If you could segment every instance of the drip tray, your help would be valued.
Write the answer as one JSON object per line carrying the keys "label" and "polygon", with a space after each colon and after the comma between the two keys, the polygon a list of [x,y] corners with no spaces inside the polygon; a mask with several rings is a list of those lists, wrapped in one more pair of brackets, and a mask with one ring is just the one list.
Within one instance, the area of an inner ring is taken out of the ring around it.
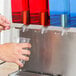
{"label": "drip tray", "polygon": [[[19,71],[17,71],[7,76],[50,76],[48,75],[44,75],[36,73],[38,74],[35,73],[25,72],[20,71],[22,72]],[[51,76],[52,76],[52,75],[51,74]]]}
{"label": "drip tray", "polygon": [[33,73],[26,72],[22,72],[16,75],[19,76],[47,76],[49,75],[44,75]]}
{"label": "drip tray", "polygon": [[60,75],[56,75],[45,73],[38,72],[30,71],[25,72],[21,71],[17,71],[13,73],[8,76],[63,76],[59,74]]}

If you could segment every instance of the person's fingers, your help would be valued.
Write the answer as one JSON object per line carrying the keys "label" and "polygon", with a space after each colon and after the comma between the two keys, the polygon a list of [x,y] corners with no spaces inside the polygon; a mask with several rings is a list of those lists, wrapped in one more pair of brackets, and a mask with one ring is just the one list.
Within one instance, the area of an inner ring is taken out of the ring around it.
{"label": "person's fingers", "polygon": [[21,60],[28,61],[29,61],[29,57],[27,56],[21,55],[19,59]]}
{"label": "person's fingers", "polygon": [[5,30],[9,30],[10,28],[10,26],[8,26],[3,29]]}
{"label": "person's fingers", "polygon": [[1,20],[0,21],[0,26],[4,27],[3,28],[2,30],[6,30],[10,29],[10,24],[7,24]]}
{"label": "person's fingers", "polygon": [[4,29],[0,24],[0,31]]}
{"label": "person's fingers", "polygon": [[31,54],[30,50],[22,50],[22,54],[29,55]]}
{"label": "person's fingers", "polygon": [[5,22],[8,24],[11,24],[9,20],[5,18]]}
{"label": "person's fingers", "polygon": [[1,26],[5,27],[4,28],[4,30],[6,30],[10,28],[10,22],[3,16],[0,17],[0,22]]}
{"label": "person's fingers", "polygon": [[4,25],[4,22],[1,18],[0,20],[0,24],[3,25]]}
{"label": "person's fingers", "polygon": [[11,25],[6,23],[2,20],[0,24],[5,27],[9,26]]}
{"label": "person's fingers", "polygon": [[31,48],[31,44],[29,43],[19,43],[19,45],[18,43],[19,47],[24,48]]}
{"label": "person's fingers", "polygon": [[21,67],[23,67],[23,65],[19,60],[15,62],[15,63]]}
{"label": "person's fingers", "polygon": [[4,30],[6,30],[10,29],[10,24],[8,24],[4,23],[3,26],[4,26]]}
{"label": "person's fingers", "polygon": [[4,16],[1,17],[1,18],[6,24],[10,24],[9,20]]}

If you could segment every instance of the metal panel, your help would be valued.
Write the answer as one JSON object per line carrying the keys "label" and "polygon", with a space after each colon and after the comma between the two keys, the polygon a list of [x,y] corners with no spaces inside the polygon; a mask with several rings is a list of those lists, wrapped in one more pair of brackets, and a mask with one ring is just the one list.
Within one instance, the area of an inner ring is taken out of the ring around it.
{"label": "metal panel", "polygon": [[[61,74],[62,72],[63,67],[59,67],[63,65],[63,60],[65,63],[64,58],[66,56],[63,56],[64,52],[63,54],[63,49],[61,48],[64,48],[64,43],[62,42],[64,38],[62,37],[61,36],[59,31],[58,34],[55,34],[56,31],[48,31],[43,34],[41,34],[41,30],[35,30],[29,29],[31,30],[27,30],[24,32],[20,32],[20,37],[27,38],[31,38],[31,42],[32,46],[31,51],[32,53],[30,57],[30,61],[25,63],[24,67],[21,69],[24,71],[28,70],[26,71],[33,71],[40,72],[51,73],[49,74],[54,73]],[[65,42],[65,48],[67,45],[66,40]]]}
{"label": "metal panel", "polygon": [[[32,46],[31,51],[32,53],[30,57],[30,61],[28,62],[26,62],[25,66],[23,68],[24,71],[28,70],[40,72],[50,73],[57,74],[61,74],[63,76],[75,76],[76,74],[76,29],[72,28],[74,29],[70,29],[66,31],[68,32],[63,34],[65,35],[61,36],[62,31],[61,30],[57,31],[59,30],[56,31],[49,27],[49,31],[47,28],[47,32],[46,32],[43,34],[41,34],[41,29],[33,28],[33,26],[31,26],[32,28],[27,30],[24,32],[21,31],[20,33],[20,37],[29,38],[29,37],[31,38],[31,42]],[[57,27],[56,28],[57,30]]]}

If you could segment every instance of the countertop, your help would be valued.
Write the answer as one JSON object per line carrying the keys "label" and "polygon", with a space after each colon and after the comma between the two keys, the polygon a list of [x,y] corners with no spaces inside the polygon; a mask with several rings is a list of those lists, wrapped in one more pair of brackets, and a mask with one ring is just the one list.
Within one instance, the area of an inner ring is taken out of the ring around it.
{"label": "countertop", "polygon": [[[1,65],[0,66],[0,76],[9,76],[7,75],[18,70],[18,66],[16,64],[12,63],[6,63],[8,62],[5,63]],[[0,62],[1,62],[1,61],[0,60]]]}

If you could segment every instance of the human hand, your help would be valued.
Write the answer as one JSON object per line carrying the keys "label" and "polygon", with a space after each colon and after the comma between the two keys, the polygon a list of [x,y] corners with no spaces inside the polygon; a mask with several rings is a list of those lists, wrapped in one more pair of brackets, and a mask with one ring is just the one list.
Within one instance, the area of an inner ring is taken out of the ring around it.
{"label": "human hand", "polygon": [[[27,43],[17,43],[19,44],[15,43],[7,43],[5,44],[1,44],[0,47],[0,59],[7,62],[12,62],[17,64],[21,67],[23,67],[23,65],[20,60],[23,60],[28,61],[29,59],[29,57],[27,56],[26,55],[31,55],[29,54],[32,53],[28,50],[22,49],[25,48],[31,48],[31,44]],[[25,53],[25,56],[24,55]]]}
{"label": "human hand", "polygon": [[8,30],[10,27],[10,22],[4,17],[6,16],[0,15],[0,31],[4,30]]}

